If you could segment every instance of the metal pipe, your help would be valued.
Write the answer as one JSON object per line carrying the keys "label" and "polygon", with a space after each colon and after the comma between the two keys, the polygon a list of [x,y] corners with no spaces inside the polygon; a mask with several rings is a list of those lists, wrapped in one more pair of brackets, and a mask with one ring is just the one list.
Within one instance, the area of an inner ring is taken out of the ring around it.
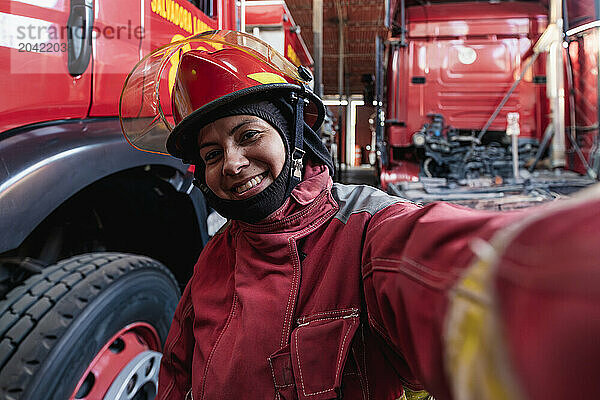
{"label": "metal pipe", "polygon": [[518,142],[518,138],[520,134],[519,117],[519,113],[513,112],[507,114],[507,123],[506,134],[511,137],[512,156],[513,174],[515,181],[519,180],[519,159]]}
{"label": "metal pipe", "polygon": [[342,123],[343,109],[341,103],[343,98],[344,88],[344,58],[345,60],[344,51],[344,29],[343,18],[340,1],[336,0],[336,6],[338,17],[338,28],[339,44],[338,52],[339,50],[338,59],[338,97],[340,104],[338,110],[338,125],[341,129],[338,129],[338,177],[341,173],[341,154],[342,144],[341,140],[342,136]]}
{"label": "metal pipe", "polygon": [[518,137],[517,135],[513,135],[511,140],[512,148],[512,156],[513,170],[513,174],[515,181],[519,180],[520,176],[519,175],[519,160],[518,141]]}
{"label": "metal pipe", "polygon": [[344,52],[344,24],[341,6],[340,1],[336,0],[336,6],[338,17],[338,91],[340,102],[342,99],[342,95],[344,91],[344,61],[345,57]]}
{"label": "metal pipe", "polygon": [[[377,104],[376,109],[376,150],[378,153],[378,161],[385,165],[387,162],[387,155],[384,148],[384,122],[382,116],[383,94],[383,81],[384,77],[383,66],[383,45],[381,37],[378,35],[376,38],[376,94],[375,96]],[[380,168],[381,165],[377,164]]]}
{"label": "metal pipe", "polygon": [[542,142],[538,148],[534,161],[529,168],[529,173],[534,171],[544,152],[553,135],[553,129],[554,129],[552,124],[548,124],[543,137]]}
{"label": "metal pipe", "polygon": [[552,123],[554,127],[554,133],[551,145],[551,164],[553,168],[564,168],[566,164],[565,157],[566,148],[565,143],[565,105],[564,82],[563,53],[563,37],[562,0],[550,0],[550,25],[555,25],[556,29],[554,30],[555,36],[549,46],[549,52],[547,60],[547,94],[550,101],[550,105],[552,118]]}
{"label": "metal pipe", "polygon": [[[595,20],[595,21],[579,26],[566,30],[566,36],[571,36],[576,35],[590,29],[596,28],[600,28],[600,20]],[[595,17],[598,18],[598,16]]]}
{"label": "metal pipe", "polygon": [[[592,168],[597,175],[600,176],[600,127],[599,127],[596,139],[596,149],[595,154],[592,155],[593,159]],[[600,74],[597,74],[597,104],[596,104],[598,116],[598,125],[600,125]],[[594,0],[595,10],[595,16],[596,20],[600,20],[600,0]],[[596,46],[597,50],[597,71],[600,71],[600,46]],[[595,40],[600,40],[600,26],[597,29],[597,39]]]}
{"label": "metal pipe", "polygon": [[224,12],[223,0],[217,0],[217,10],[218,28],[219,30],[224,28],[223,27]]}
{"label": "metal pipe", "polygon": [[240,27],[239,31],[244,32],[245,32],[246,9],[246,7],[245,0],[239,0],[240,2]]}
{"label": "metal pipe", "polygon": [[391,15],[390,4],[390,0],[384,0],[384,11],[385,9],[384,24],[385,28],[390,29],[391,27]]}
{"label": "metal pipe", "polygon": [[323,94],[322,87],[322,59],[323,37],[323,0],[313,0],[313,22],[312,20],[313,38],[314,64],[314,93],[321,98]]}
{"label": "metal pipe", "polygon": [[350,89],[349,76],[345,74],[344,81],[345,97],[347,101],[345,112],[346,119],[345,123],[344,136],[345,164],[347,167],[352,165],[351,163],[353,159],[354,150],[352,147],[350,150],[350,145],[352,140],[351,136],[352,132],[351,130],[352,122],[352,105]]}
{"label": "metal pipe", "polygon": [[401,34],[400,45],[404,47],[405,45],[406,47],[406,31],[405,4],[405,0],[401,0],[400,2],[400,6],[401,30]]}

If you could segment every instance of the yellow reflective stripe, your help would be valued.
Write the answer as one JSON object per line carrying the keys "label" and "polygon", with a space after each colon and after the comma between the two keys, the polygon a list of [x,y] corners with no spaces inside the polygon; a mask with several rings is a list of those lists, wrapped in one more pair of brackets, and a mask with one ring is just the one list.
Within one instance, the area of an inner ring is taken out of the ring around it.
{"label": "yellow reflective stripe", "polygon": [[405,400],[428,400],[433,399],[429,394],[429,393],[423,390],[419,391],[413,391],[409,389],[404,389],[404,393],[402,398]]}
{"label": "yellow reflective stripe", "polygon": [[[169,93],[171,96],[175,83],[176,76],[180,60],[180,56],[186,52],[191,51],[191,46],[189,43],[182,46],[180,51],[174,53],[169,60],[171,64],[168,75],[168,83]],[[177,34],[172,37],[171,43],[187,39],[183,35]]]}
{"label": "yellow reflective stripe", "polygon": [[277,74],[266,72],[261,72],[257,73],[253,73],[246,76],[262,84],[279,83],[287,83],[287,81],[281,76]]}
{"label": "yellow reflective stripe", "polygon": [[419,391],[413,391],[409,389],[404,388],[402,396],[394,400],[434,400],[434,398],[427,392],[423,390]]}
{"label": "yellow reflective stripe", "polygon": [[445,357],[444,362],[454,398],[463,400],[498,399],[520,400],[524,397],[512,370],[499,316],[493,281],[498,261],[513,240],[528,227],[540,220],[550,217],[558,211],[580,206],[591,200],[600,199],[600,183],[578,192],[571,200],[557,201],[540,210],[529,213],[496,233],[490,243],[479,240],[473,243],[473,250],[477,256],[475,262],[466,270],[449,295],[449,304],[445,324],[444,347]]}
{"label": "yellow reflective stripe", "polygon": [[449,295],[449,306],[446,323],[444,340],[445,354],[445,367],[450,380],[452,392],[455,398],[470,400],[488,399],[493,400],[517,400],[523,398],[515,381],[507,356],[505,343],[501,335],[494,303],[492,280],[495,262],[499,254],[486,242],[478,242],[480,257],[466,271]]}

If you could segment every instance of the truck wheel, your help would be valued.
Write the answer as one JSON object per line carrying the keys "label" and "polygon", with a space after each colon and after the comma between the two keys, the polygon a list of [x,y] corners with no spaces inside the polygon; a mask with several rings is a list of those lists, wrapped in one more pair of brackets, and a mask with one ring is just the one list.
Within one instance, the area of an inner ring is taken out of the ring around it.
{"label": "truck wheel", "polygon": [[0,303],[0,398],[10,400],[46,399],[50,400],[79,399],[153,399],[156,392],[161,347],[166,337],[179,296],[178,286],[170,271],[158,262],[147,257],[116,253],[92,253],[73,257],[46,268],[10,292]]}

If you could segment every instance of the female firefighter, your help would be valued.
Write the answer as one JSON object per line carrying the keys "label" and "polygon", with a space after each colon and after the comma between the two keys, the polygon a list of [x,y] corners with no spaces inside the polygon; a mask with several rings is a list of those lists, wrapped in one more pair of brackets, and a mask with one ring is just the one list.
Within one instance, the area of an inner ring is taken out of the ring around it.
{"label": "female firefighter", "polygon": [[[600,394],[598,384],[587,363],[598,360],[600,346],[595,345],[600,319],[597,261],[600,255],[592,234],[600,224],[598,189],[593,189],[586,199],[528,212],[496,213],[478,212],[443,203],[421,207],[367,186],[332,184],[333,165],[316,131],[323,120],[324,105],[306,86],[307,72],[296,68],[259,40],[241,33],[216,31],[173,44],[151,54],[132,72],[124,89],[121,107],[123,129],[130,143],[139,149],[170,154],[195,166],[196,183],[214,209],[230,220],[205,246],[176,311],[162,359],[158,399],[375,399],[424,398],[424,388],[438,399],[559,399]],[[170,74],[173,122],[169,122],[159,97],[161,81],[174,57],[178,69]]]}

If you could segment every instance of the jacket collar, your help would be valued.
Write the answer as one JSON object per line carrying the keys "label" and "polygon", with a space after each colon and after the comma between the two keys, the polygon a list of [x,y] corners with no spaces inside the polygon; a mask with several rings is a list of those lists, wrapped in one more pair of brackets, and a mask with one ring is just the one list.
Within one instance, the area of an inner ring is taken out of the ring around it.
{"label": "jacket collar", "polygon": [[291,198],[299,205],[306,205],[310,203],[325,189],[331,188],[332,184],[332,181],[328,174],[328,168],[323,165],[316,165],[309,161],[304,171],[305,179],[294,188],[291,194]]}

